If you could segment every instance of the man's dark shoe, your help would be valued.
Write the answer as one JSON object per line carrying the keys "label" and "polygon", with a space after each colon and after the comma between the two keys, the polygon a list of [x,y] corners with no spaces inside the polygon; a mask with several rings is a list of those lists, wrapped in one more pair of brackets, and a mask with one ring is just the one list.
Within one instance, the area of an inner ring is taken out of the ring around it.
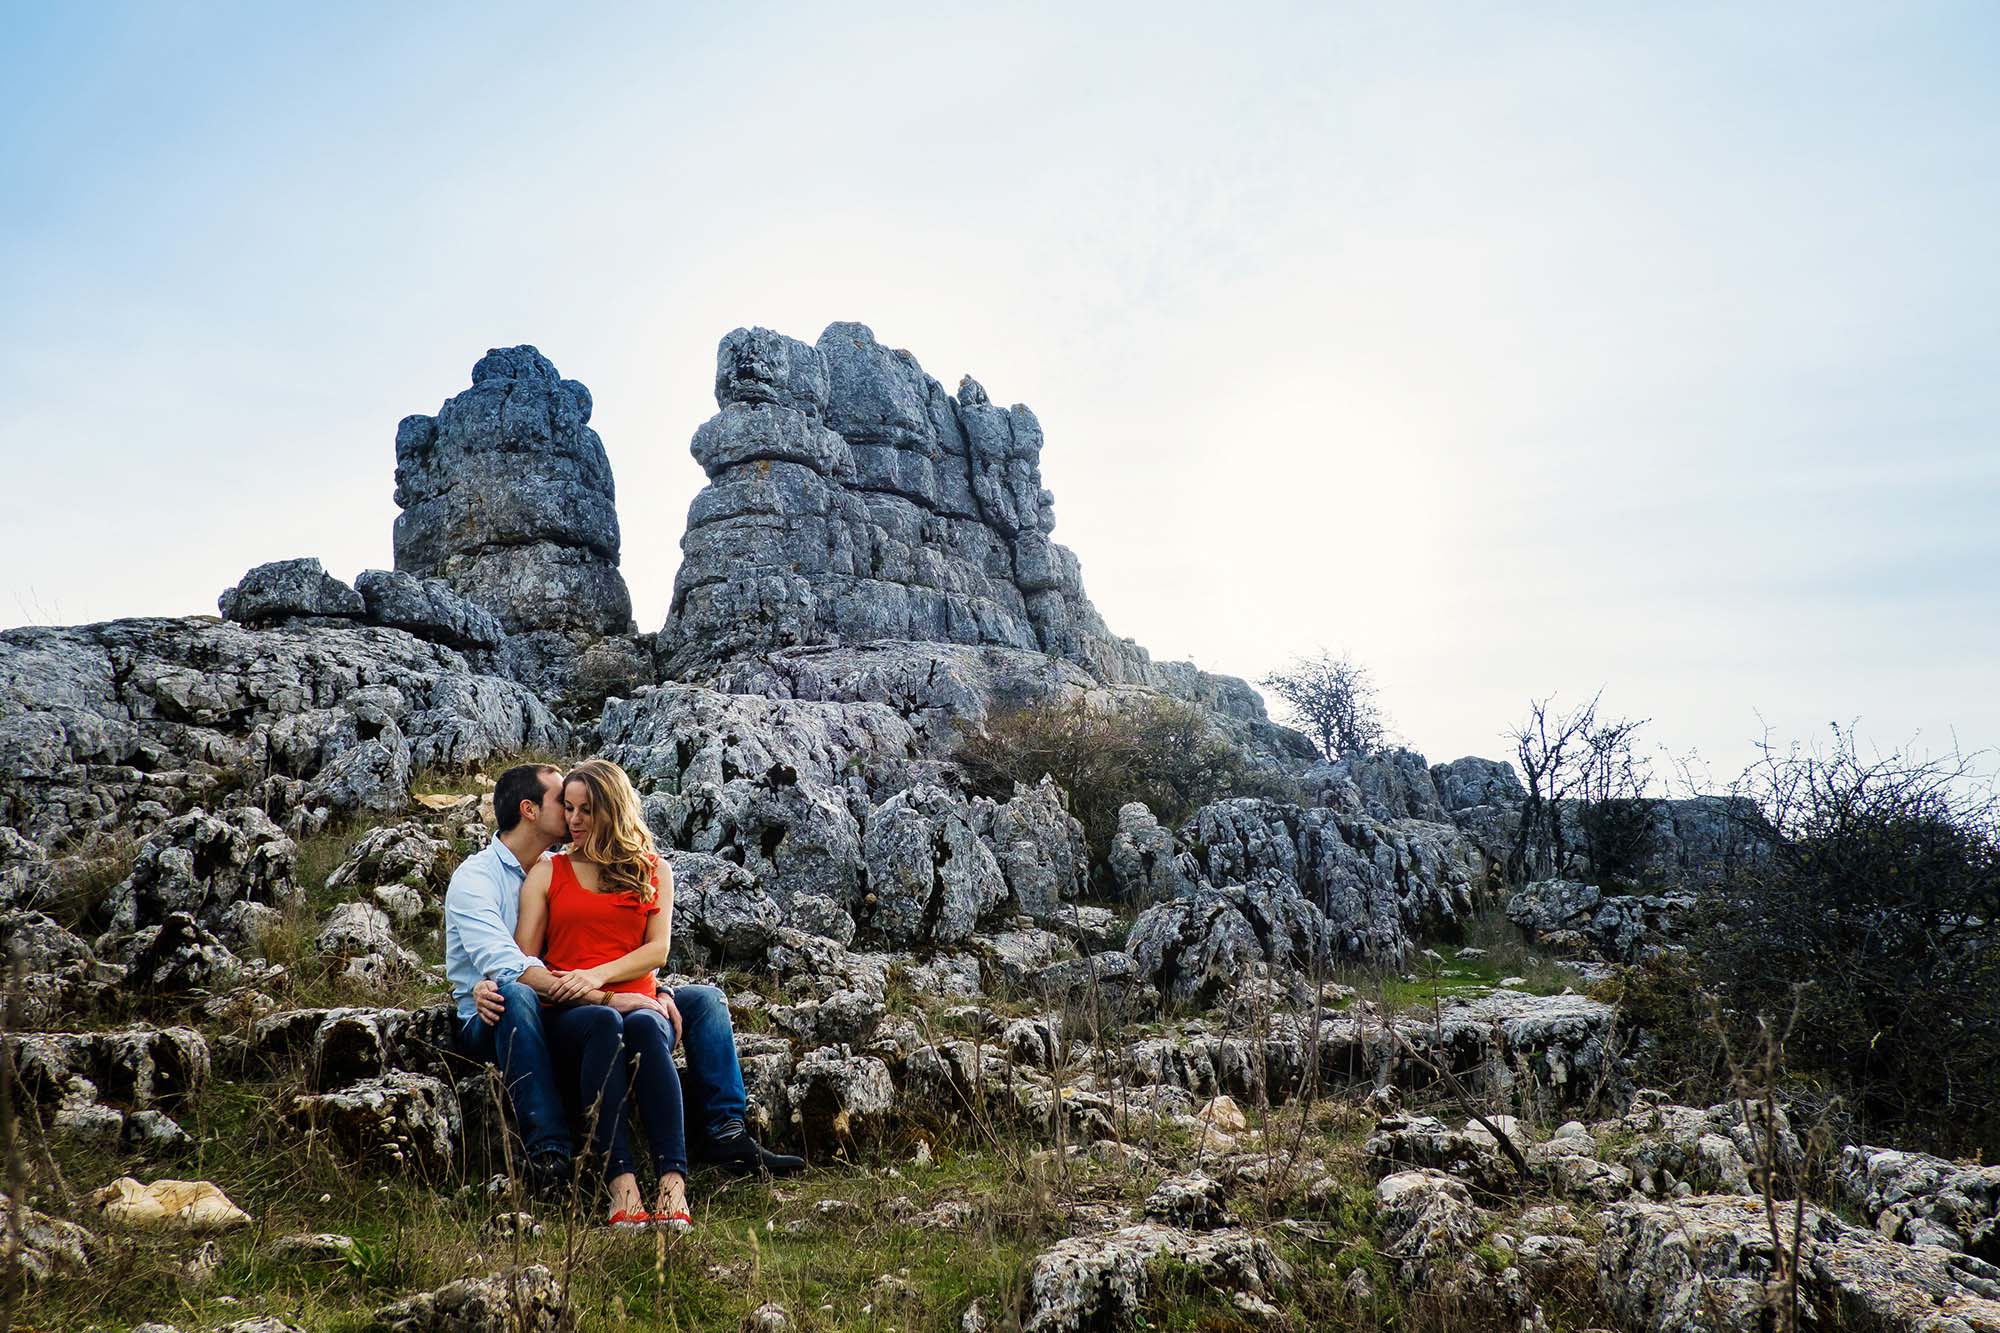
{"label": "man's dark shoe", "polygon": [[797,1174],[806,1169],[804,1159],[798,1156],[774,1152],[757,1143],[745,1130],[740,1128],[710,1140],[706,1160],[733,1175],[767,1174],[773,1176],[788,1176]]}
{"label": "man's dark shoe", "polygon": [[573,1180],[573,1163],[570,1157],[560,1153],[547,1152],[534,1155],[529,1160],[527,1168],[527,1185],[532,1198],[546,1205],[563,1206],[569,1201]]}

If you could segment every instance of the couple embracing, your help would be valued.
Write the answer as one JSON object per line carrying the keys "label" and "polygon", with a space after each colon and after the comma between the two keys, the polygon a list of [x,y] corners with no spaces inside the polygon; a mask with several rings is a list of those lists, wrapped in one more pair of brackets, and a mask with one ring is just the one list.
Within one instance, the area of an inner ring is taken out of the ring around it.
{"label": "couple embracing", "polygon": [[[551,765],[520,765],[502,773],[493,792],[497,836],[455,871],[445,899],[445,963],[456,996],[461,1050],[499,1066],[527,1150],[529,1180],[543,1198],[565,1194],[574,1169],[573,1119],[579,1118],[604,1177],[612,1226],[691,1228],[686,1189],[690,1151],[733,1172],[795,1173],[803,1161],[761,1148],[745,1129],[746,1098],[726,1001],[715,986],[658,987],[655,975],[668,956],[673,902],[672,869],[658,856],[630,780],[616,764],[592,758],[566,773]],[[638,1182],[627,1109],[639,1112],[651,1156],[656,1189],[649,1201]],[[686,1088],[671,1055],[676,1042],[684,1046]]]}

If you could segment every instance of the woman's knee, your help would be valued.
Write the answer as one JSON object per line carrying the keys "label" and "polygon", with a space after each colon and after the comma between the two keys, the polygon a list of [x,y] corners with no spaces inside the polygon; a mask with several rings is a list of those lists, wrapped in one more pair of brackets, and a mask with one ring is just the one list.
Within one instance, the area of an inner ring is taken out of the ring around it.
{"label": "woman's knee", "polygon": [[636,1010],[624,1016],[623,1036],[628,1049],[665,1049],[672,1043],[671,1024],[665,1015],[656,1010]]}
{"label": "woman's knee", "polygon": [[574,1011],[569,1021],[578,1040],[587,1046],[605,1043],[615,1044],[621,1039],[624,1017],[616,1010],[607,1005],[585,1005]]}

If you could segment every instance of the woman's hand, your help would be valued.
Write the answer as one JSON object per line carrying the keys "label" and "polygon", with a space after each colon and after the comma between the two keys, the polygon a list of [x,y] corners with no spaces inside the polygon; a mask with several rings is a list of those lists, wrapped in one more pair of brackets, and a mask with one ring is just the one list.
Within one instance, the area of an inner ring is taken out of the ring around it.
{"label": "woman's hand", "polygon": [[569,971],[553,972],[554,982],[547,992],[547,998],[559,1003],[571,1003],[584,1000],[603,988],[595,969],[578,969]]}

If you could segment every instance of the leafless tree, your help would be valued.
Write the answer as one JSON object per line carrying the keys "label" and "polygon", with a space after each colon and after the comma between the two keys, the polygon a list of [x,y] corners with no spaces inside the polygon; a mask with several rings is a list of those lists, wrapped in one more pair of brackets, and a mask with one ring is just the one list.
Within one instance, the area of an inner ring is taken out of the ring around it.
{"label": "leafless tree", "polygon": [[[1608,822],[1597,816],[1614,807],[1628,817],[1643,803],[1651,778],[1646,763],[1634,754],[1633,742],[1645,719],[1598,719],[1601,690],[1582,705],[1566,712],[1553,711],[1554,696],[1530,701],[1527,719],[1506,735],[1513,741],[1527,795],[1507,873],[1517,883],[1538,875],[1561,875],[1570,863],[1571,837],[1565,826],[1567,807],[1580,812],[1576,832],[1586,856],[1608,850],[1592,844],[1612,838]],[[1636,810],[1641,822],[1650,819],[1650,808]]]}
{"label": "leafless tree", "polygon": [[1387,732],[1376,701],[1376,689],[1369,671],[1348,657],[1324,653],[1296,659],[1289,670],[1268,675],[1259,683],[1275,692],[1285,703],[1292,718],[1315,739],[1328,762],[1344,756],[1371,753],[1383,747]]}

